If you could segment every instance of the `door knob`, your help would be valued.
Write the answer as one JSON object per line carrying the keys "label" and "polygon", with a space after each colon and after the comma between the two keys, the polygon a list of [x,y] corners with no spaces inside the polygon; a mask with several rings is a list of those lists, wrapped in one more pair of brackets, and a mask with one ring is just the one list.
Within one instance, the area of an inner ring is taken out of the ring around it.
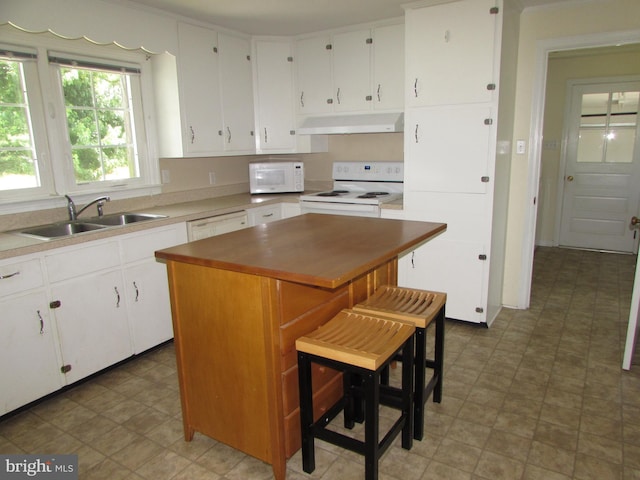
{"label": "door knob", "polygon": [[567,176],[567,181],[572,182],[574,179],[574,177],[570,175],[571,176]]}
{"label": "door knob", "polygon": [[640,218],[633,216],[631,219],[631,225],[634,226],[640,226]]}

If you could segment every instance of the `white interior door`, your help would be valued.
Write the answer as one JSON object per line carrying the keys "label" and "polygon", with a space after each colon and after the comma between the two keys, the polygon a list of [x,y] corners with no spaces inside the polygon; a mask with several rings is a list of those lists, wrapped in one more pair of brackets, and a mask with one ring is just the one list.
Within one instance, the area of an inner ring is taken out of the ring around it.
{"label": "white interior door", "polygon": [[574,85],[570,97],[571,106],[566,137],[566,150],[563,200],[559,244],[564,246],[624,252],[637,252],[637,230],[632,227],[631,218],[638,214],[640,190],[640,152],[638,136],[638,109],[640,89],[640,82],[625,82],[613,84]]}

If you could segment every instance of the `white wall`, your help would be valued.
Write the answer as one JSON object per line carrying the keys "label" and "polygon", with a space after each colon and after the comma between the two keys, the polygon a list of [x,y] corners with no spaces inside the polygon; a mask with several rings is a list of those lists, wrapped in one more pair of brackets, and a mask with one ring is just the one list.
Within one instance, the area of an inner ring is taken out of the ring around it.
{"label": "white wall", "polygon": [[544,139],[541,158],[540,188],[536,240],[536,245],[557,245],[556,218],[559,214],[559,182],[564,173],[561,169],[562,165],[562,147],[567,88],[568,80],[605,77],[640,75],[640,46],[636,45],[631,49],[624,47],[605,47],[598,49],[588,49],[588,56],[584,49],[571,52],[562,52],[548,61],[543,134]]}
{"label": "white wall", "polygon": [[583,2],[570,2],[552,6],[525,9],[521,17],[518,56],[516,99],[512,147],[514,147],[516,138],[528,140],[528,152],[524,155],[516,155],[512,148],[509,197],[508,204],[508,221],[503,301],[504,305],[522,307],[528,300],[527,283],[530,279],[527,269],[531,267],[527,257],[528,238],[534,238],[530,230],[535,227],[535,215],[534,198],[537,194],[539,162],[530,152],[539,153],[542,141],[541,120],[539,125],[532,124],[536,117],[540,99],[536,98],[539,60],[538,55],[546,44],[579,43],[570,41],[573,37],[584,41],[583,47],[598,45],[588,43],[590,38],[605,38],[612,43],[617,36],[627,39],[640,29],[640,0],[588,0]]}

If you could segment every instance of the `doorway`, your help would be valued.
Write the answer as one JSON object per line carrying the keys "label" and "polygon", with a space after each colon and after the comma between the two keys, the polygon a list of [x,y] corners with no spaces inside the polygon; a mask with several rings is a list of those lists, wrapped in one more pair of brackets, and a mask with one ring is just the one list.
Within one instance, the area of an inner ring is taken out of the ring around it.
{"label": "doorway", "polygon": [[569,82],[563,139],[564,144],[562,163],[564,167],[559,180],[559,213],[558,245],[563,246],[636,254],[638,246],[637,231],[632,225],[632,217],[637,216],[640,196],[640,158],[638,113],[640,82],[621,78],[614,81],[574,80]]}

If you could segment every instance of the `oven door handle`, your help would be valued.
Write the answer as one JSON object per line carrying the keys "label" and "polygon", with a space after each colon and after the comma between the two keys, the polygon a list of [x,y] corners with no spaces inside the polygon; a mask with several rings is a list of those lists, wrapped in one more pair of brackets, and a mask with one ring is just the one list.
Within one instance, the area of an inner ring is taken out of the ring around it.
{"label": "oven door handle", "polygon": [[316,212],[323,213],[331,213],[347,215],[362,215],[379,216],[380,208],[378,205],[366,204],[355,204],[334,202],[308,201],[300,200],[301,209],[302,213],[312,213]]}

